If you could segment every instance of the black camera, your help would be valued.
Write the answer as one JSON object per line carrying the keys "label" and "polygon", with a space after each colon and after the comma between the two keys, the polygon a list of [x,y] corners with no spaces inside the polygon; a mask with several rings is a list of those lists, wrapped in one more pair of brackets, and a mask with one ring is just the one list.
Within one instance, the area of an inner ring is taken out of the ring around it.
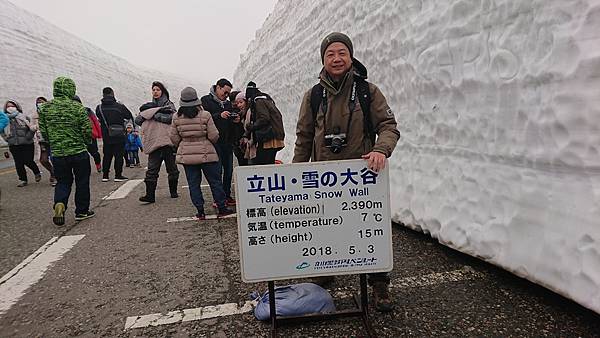
{"label": "black camera", "polygon": [[346,134],[344,133],[340,133],[340,131],[339,127],[336,127],[333,134],[329,134],[324,136],[325,140],[325,146],[331,150],[331,152],[332,152],[336,154],[342,151],[343,147],[347,146],[346,138]]}
{"label": "black camera", "polygon": [[237,114],[239,113],[234,112],[230,113],[229,118],[229,119],[233,120],[239,117],[241,115]]}

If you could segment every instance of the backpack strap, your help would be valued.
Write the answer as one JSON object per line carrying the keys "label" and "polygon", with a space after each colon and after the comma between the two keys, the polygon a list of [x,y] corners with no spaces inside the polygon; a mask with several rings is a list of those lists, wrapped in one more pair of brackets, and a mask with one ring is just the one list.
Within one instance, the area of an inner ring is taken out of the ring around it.
{"label": "backpack strap", "polygon": [[323,86],[319,83],[315,85],[314,85],[311,90],[310,103],[313,119],[314,125],[316,129],[316,122],[317,114],[323,100],[322,99]]}
{"label": "backpack strap", "polygon": [[373,145],[375,145],[376,135],[371,119],[371,107],[372,100],[370,91],[369,84],[366,80],[362,79],[356,79],[357,87],[357,93],[362,112],[363,112],[363,128],[364,134],[371,140]]}

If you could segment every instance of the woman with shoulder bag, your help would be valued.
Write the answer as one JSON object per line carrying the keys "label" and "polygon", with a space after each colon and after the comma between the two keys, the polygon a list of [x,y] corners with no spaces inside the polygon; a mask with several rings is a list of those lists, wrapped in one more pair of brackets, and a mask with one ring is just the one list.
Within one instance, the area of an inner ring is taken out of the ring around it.
{"label": "woman with shoulder bag", "polygon": [[185,172],[189,187],[190,195],[192,202],[197,209],[196,217],[200,220],[205,220],[204,201],[201,189],[202,172],[205,175],[218,208],[218,217],[222,217],[235,213],[226,206],[226,196],[222,185],[219,159],[214,144],[219,139],[219,133],[210,113],[203,110],[195,89],[188,87],[181,91],[180,107],[171,124],[170,138],[177,150],[176,161],[184,166]]}
{"label": "woman with shoulder bag", "polygon": [[267,94],[261,92],[256,86],[255,82],[249,82],[246,91],[245,95],[250,107],[251,114],[250,118],[251,122],[247,129],[252,133],[252,137],[257,145],[256,156],[251,162],[252,165],[274,164],[277,152],[284,148],[284,141],[285,133],[281,114],[271,97]]}
{"label": "woman with shoulder bag", "polygon": [[23,187],[28,184],[27,173],[25,167],[29,167],[34,173],[36,182],[41,181],[41,172],[34,160],[34,145],[35,127],[30,123],[30,118],[24,115],[21,107],[15,100],[8,100],[4,106],[4,110],[9,119],[9,123],[2,132],[3,137],[9,145],[9,149],[14,159],[16,169],[20,183],[16,186]]}

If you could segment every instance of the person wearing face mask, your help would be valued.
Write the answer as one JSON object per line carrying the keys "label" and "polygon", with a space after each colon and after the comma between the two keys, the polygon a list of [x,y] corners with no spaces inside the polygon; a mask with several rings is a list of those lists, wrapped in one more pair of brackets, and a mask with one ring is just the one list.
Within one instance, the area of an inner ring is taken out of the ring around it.
{"label": "person wearing face mask", "polygon": [[140,107],[140,112],[135,119],[135,123],[141,127],[144,153],[148,155],[148,167],[144,181],[146,186],[146,194],[138,199],[146,204],[155,202],[155,194],[162,162],[164,162],[167,170],[170,195],[171,198],[178,198],[177,187],[178,183],[179,171],[176,163],[173,144],[170,138],[170,127],[175,111],[175,105],[169,100],[169,93],[166,88],[161,82],[156,81],[152,83],[152,101],[145,104]]}
{"label": "person wearing face mask", "polygon": [[30,122],[30,118],[24,115],[21,107],[15,100],[8,100],[4,106],[4,110],[9,119],[9,123],[1,132],[2,136],[9,145],[9,150],[13,157],[19,181],[18,187],[25,187],[28,183],[27,173],[25,167],[29,168],[34,172],[36,182],[41,181],[41,173],[37,165],[34,160],[34,138],[36,129],[34,125]]}
{"label": "person wearing face mask", "polygon": [[32,124],[35,126],[36,132],[35,138],[40,148],[40,156],[39,161],[43,167],[47,169],[50,174],[49,182],[52,186],[56,186],[56,180],[54,176],[54,170],[52,164],[50,160],[51,153],[49,143],[45,140],[43,138],[38,128],[39,124],[39,114],[40,108],[43,104],[47,103],[47,99],[44,97],[37,97],[36,100],[36,109],[32,115]]}

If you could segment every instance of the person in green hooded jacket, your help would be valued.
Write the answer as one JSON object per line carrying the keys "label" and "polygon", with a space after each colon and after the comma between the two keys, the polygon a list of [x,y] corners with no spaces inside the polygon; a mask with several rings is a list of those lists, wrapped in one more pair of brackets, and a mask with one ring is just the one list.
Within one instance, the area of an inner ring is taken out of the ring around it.
{"label": "person in green hooded jacket", "polygon": [[57,225],[62,225],[66,222],[64,215],[69,198],[73,181],[75,181],[76,190],[75,197],[75,220],[80,221],[94,216],[94,212],[89,210],[90,200],[90,187],[89,183],[91,170],[87,146],[91,141],[91,135],[92,127],[86,111],[82,104],[72,99],[76,93],[76,86],[72,79],[65,77],[57,77],[53,84],[53,99],[41,107],[39,115],[39,127],[43,138],[49,143],[52,150],[52,161],[57,182],[54,195],[54,209],[53,222]]}

